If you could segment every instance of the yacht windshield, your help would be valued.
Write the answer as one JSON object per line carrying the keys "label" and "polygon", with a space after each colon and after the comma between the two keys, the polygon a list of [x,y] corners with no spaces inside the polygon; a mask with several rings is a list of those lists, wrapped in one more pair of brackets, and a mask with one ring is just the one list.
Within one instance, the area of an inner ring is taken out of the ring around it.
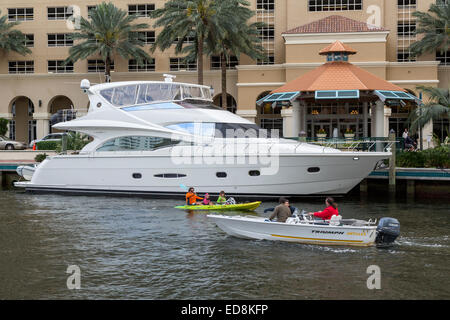
{"label": "yacht windshield", "polygon": [[251,137],[270,138],[272,133],[268,130],[262,129],[255,124],[226,123],[193,122],[187,122],[183,123],[180,123],[168,125],[165,127],[173,130],[185,132],[194,135],[207,137],[226,138],[236,138]]}
{"label": "yacht windshield", "polygon": [[207,88],[174,83],[147,83],[145,84],[137,84],[127,85],[101,90],[100,93],[107,101],[116,106],[130,106],[154,102],[169,101],[179,101],[187,99],[211,100],[211,95],[210,90]]}

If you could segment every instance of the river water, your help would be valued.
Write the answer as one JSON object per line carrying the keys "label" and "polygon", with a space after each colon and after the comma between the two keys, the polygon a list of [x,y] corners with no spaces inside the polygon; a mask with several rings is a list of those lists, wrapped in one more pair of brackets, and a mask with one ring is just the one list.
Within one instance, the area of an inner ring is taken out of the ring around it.
{"label": "river water", "polygon": [[[281,242],[242,240],[228,236],[219,229],[206,217],[206,213],[189,213],[172,208],[183,200],[47,195],[35,195],[14,191],[0,191],[0,299],[450,299],[450,201],[412,201],[384,198],[349,196],[339,200],[339,209],[344,218],[368,219],[389,216],[397,218],[401,224],[401,234],[394,247],[388,249],[307,245]],[[381,273],[381,289],[368,290],[367,285],[367,268],[372,265],[379,266]],[[80,268],[81,289],[69,290],[67,286],[67,267],[74,264]],[[294,206],[312,211],[323,209],[323,200],[310,200],[292,201]],[[264,208],[273,207],[276,203],[266,202],[253,213],[265,216]]]}

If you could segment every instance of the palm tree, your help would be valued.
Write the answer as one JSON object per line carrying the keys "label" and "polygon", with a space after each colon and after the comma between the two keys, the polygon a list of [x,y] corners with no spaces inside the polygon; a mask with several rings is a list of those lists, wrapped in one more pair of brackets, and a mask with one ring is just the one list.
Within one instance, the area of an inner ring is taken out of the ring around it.
{"label": "palm tree", "polygon": [[170,0],[165,3],[163,8],[158,9],[153,12],[152,17],[157,19],[154,25],[155,28],[162,27],[164,28],[156,39],[152,49],[153,51],[159,48],[164,51],[168,48],[176,41],[175,51],[177,54],[183,52],[183,43],[186,38],[191,36],[195,38],[198,79],[198,84],[203,84],[203,57],[205,44],[212,47],[215,41],[218,25],[220,0]]}
{"label": "palm tree", "polygon": [[26,37],[21,31],[13,29],[13,28],[21,23],[17,22],[8,22],[6,14],[5,16],[0,16],[0,49],[6,52],[13,51],[18,53],[24,55],[31,53],[30,49],[26,47]]}
{"label": "palm tree", "polygon": [[142,49],[144,43],[138,33],[139,31],[149,28],[148,24],[143,23],[137,24],[132,24],[138,17],[134,15],[130,15],[124,10],[117,8],[111,3],[107,3],[103,2],[96,7],[96,9],[91,11],[90,17],[90,21],[82,17],[80,21],[80,31],[72,34],[73,40],[85,40],[70,48],[69,56],[65,62],[75,62],[97,54],[101,56],[105,64],[105,78],[106,82],[110,82],[111,74],[111,63],[116,54],[126,59],[135,59],[140,66],[144,60],[151,60],[150,56]]}
{"label": "palm tree", "polygon": [[255,60],[258,59],[265,60],[265,50],[261,43],[261,39],[259,36],[259,28],[263,27],[264,23],[248,23],[255,13],[247,7],[251,4],[244,0],[222,0],[219,9],[220,22],[214,48],[209,48],[209,55],[219,55],[221,67],[221,79],[222,93],[221,91],[222,108],[228,109],[227,100],[227,84],[226,80],[227,64],[231,56],[239,57],[244,54]]}
{"label": "palm tree", "polygon": [[410,130],[412,134],[416,133],[419,130],[424,127],[427,123],[431,121],[440,119],[445,116],[450,117],[450,89],[445,89],[432,87],[421,86],[417,87],[417,88],[427,95],[430,98],[428,102],[418,107],[413,111],[410,114],[408,121],[411,125]]}
{"label": "palm tree", "polygon": [[426,53],[436,52],[437,48],[443,53],[449,50],[450,40],[450,2],[441,0],[437,0],[436,4],[431,4],[429,8],[428,12],[423,12],[417,11],[413,13],[413,16],[417,18],[417,26],[416,33],[423,35],[423,38],[411,44],[409,48],[412,56],[417,56]]}

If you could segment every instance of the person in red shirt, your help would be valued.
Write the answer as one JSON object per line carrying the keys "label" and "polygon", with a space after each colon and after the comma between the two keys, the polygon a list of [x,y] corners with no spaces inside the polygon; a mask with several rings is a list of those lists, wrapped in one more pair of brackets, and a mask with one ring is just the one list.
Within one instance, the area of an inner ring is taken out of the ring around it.
{"label": "person in red shirt", "polygon": [[324,220],[329,220],[334,215],[339,215],[338,209],[337,208],[337,204],[333,198],[329,197],[325,199],[326,207],[323,211],[319,212],[310,212],[307,214],[320,218]]}

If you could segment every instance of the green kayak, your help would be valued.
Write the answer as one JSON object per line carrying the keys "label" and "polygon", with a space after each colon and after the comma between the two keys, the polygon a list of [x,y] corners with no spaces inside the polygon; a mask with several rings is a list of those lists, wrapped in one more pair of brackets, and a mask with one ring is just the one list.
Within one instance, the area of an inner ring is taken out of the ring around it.
{"label": "green kayak", "polygon": [[251,211],[256,209],[256,208],[260,206],[261,202],[262,201],[255,201],[257,202],[243,203],[239,204],[221,205],[188,205],[178,206],[174,207],[177,209],[188,210],[240,210]]}

